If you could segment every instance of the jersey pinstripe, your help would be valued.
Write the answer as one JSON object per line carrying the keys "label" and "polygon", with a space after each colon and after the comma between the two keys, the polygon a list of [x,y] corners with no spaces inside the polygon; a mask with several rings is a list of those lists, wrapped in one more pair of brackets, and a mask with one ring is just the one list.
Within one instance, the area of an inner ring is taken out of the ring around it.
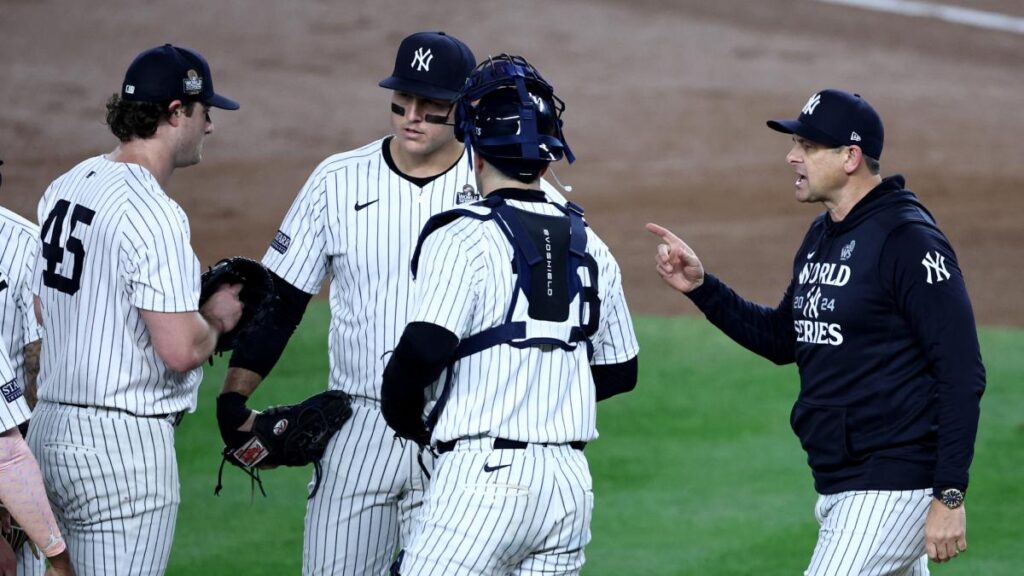
{"label": "jersey pinstripe", "polygon": [[[417,462],[416,446],[396,440],[379,411],[380,384],[387,360],[412,312],[410,260],[420,231],[430,216],[477,198],[475,177],[466,154],[445,172],[420,186],[390,167],[382,150],[390,141],[386,138],[325,159],[312,173],[296,197],[262,262],[289,283],[308,293],[316,294],[324,280],[330,278],[329,389],[341,389],[356,397],[354,417],[332,438],[322,461],[323,485],[307,505],[303,562],[303,575],[359,575],[386,573],[396,548],[407,542],[421,506],[427,480]],[[554,200],[562,197],[545,183],[545,190]]]}
{"label": "jersey pinstripe", "polygon": [[[34,315],[31,277],[38,251],[39,229],[35,224],[11,211],[0,206],[0,342],[6,343],[6,351],[16,377],[16,382],[22,391],[26,390],[27,382],[25,369],[24,346],[41,339],[41,329]],[[28,546],[24,546],[17,554],[18,573],[24,576],[42,576],[45,570],[45,562],[40,558],[35,558]]]}
{"label": "jersey pinstripe", "polygon": [[24,398],[23,390],[16,380],[16,374],[6,352],[6,345],[0,341],[4,345],[0,351],[0,394],[2,398],[0,402],[0,431],[6,431],[16,427],[30,418],[30,413],[27,403]]}
{"label": "jersey pinstripe", "polygon": [[420,230],[430,216],[457,205],[459,194],[468,186],[475,191],[475,178],[465,153],[453,167],[421,188],[391,170],[380,152],[386,138],[349,152],[334,155],[322,162],[310,176],[286,216],[275,240],[262,262],[289,283],[310,294],[315,294],[329,273],[331,320],[329,333],[330,375],[329,389],[341,389],[354,396],[379,399],[380,384],[388,353],[393,349],[411,313],[409,263]]}
{"label": "jersey pinstripe", "polygon": [[20,386],[24,389],[26,385],[24,365],[24,346],[41,338],[41,329],[34,316],[31,278],[38,249],[39,227],[11,211],[0,206],[0,337],[6,344],[6,349]]}
{"label": "jersey pinstripe", "polygon": [[[600,326],[593,338],[594,356],[589,362],[585,345],[569,351],[552,346],[517,348],[504,343],[460,360],[454,365],[450,396],[434,431],[434,440],[447,441],[465,437],[488,436],[534,443],[563,443],[592,440],[597,437],[594,384],[589,365],[623,363],[638,354],[638,346],[622,289],[620,269],[604,243],[588,228],[588,251],[598,263],[598,289],[601,300]],[[496,222],[462,218],[432,233],[424,242],[415,292],[419,306],[409,321],[428,322],[445,328],[462,338],[503,323],[515,284],[512,268],[513,248]],[[511,207],[552,216],[562,216],[551,204],[510,200]]]}
{"label": "jersey pinstripe", "polygon": [[140,311],[183,312],[198,310],[199,263],[191,247],[189,223],[183,210],[165,194],[154,177],[140,165],[112,162],[100,156],[84,161],[52,183],[40,201],[38,215],[41,223],[43,243],[34,273],[34,289],[41,301],[46,339],[39,380],[40,401],[113,408],[144,416],[194,410],[202,371],[198,368],[182,374],[171,370],[156,353]]}

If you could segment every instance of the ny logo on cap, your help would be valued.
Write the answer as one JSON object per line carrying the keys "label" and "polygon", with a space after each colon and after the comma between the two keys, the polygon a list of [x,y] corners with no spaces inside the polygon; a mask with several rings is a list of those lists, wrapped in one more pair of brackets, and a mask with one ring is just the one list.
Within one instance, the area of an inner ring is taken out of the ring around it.
{"label": "ny logo on cap", "polygon": [[414,58],[410,66],[415,67],[417,71],[429,71],[429,67],[433,57],[430,48],[425,51],[420,47],[415,51]]}
{"label": "ny logo on cap", "polygon": [[804,106],[801,111],[803,114],[812,115],[817,107],[820,103],[820,94],[815,94],[810,98]]}

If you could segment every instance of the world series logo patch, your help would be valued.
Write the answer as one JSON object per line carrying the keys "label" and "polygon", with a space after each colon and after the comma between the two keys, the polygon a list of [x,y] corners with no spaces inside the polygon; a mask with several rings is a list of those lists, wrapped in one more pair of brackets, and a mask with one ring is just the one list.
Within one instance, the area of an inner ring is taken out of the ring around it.
{"label": "world series logo patch", "polygon": [[462,204],[475,202],[481,199],[480,195],[471,184],[465,184],[461,191],[457,193],[456,200],[456,204]]}
{"label": "world series logo patch", "polygon": [[0,386],[0,389],[6,402],[10,403],[15,401],[23,396],[23,389],[17,382],[12,380],[12,381]]}

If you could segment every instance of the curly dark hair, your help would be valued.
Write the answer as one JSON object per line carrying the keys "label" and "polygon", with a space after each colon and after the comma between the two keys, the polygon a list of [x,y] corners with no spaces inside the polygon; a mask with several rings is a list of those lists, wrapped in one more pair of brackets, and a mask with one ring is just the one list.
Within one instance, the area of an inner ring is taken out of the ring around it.
{"label": "curly dark hair", "polygon": [[[161,121],[167,121],[171,114],[169,107],[170,103],[140,102],[125,101],[117,94],[113,94],[106,104],[106,123],[110,128],[111,132],[122,142],[127,142],[135,138],[147,139],[154,135]],[[189,102],[183,106],[186,115],[191,116],[196,102]]]}

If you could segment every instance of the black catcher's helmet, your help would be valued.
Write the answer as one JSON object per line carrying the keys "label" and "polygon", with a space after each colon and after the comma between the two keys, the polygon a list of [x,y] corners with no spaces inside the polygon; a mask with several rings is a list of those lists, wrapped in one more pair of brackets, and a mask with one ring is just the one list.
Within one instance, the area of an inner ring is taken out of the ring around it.
{"label": "black catcher's helmet", "polygon": [[558,161],[564,156],[571,164],[575,159],[562,132],[561,115],[565,107],[563,101],[554,95],[553,88],[540,75],[536,69],[520,56],[502,54],[484,61],[471,73],[456,104],[455,134],[458,139],[506,172],[512,163],[524,168],[536,168],[537,172],[551,161]]}

